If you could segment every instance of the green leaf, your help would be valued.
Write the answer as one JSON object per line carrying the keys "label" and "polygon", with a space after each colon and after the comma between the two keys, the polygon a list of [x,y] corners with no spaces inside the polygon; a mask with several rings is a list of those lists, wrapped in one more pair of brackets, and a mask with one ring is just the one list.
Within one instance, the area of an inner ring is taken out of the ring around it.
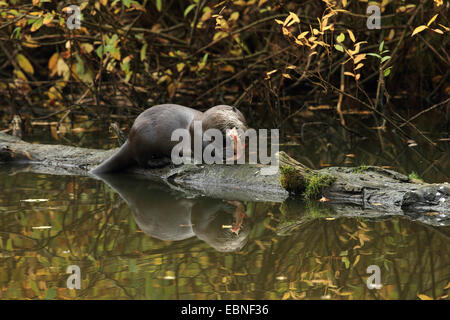
{"label": "green leaf", "polygon": [[336,50],[341,51],[339,52],[344,52],[344,50],[342,46],[338,44],[335,44],[334,46]]}
{"label": "green leaf", "polygon": [[55,288],[49,288],[46,292],[44,299],[48,299],[51,300],[56,298],[57,294],[57,292]]}
{"label": "green leaf", "polygon": [[384,71],[384,76],[387,77],[389,76],[391,72],[391,68],[389,68]]}
{"label": "green leaf", "polygon": [[31,18],[27,20],[27,25],[30,25],[36,22],[38,19],[34,18]]}
{"label": "green leaf", "polygon": [[339,255],[342,256],[347,256],[348,254],[348,250],[344,250],[346,251],[341,251]]}
{"label": "green leaf", "polygon": [[349,269],[350,265],[350,263],[349,259],[345,256],[343,258],[342,256],[342,261],[344,262],[346,269]]}
{"label": "green leaf", "polygon": [[140,53],[140,60],[143,61],[146,59],[146,56],[148,44],[146,42],[142,47]]}
{"label": "green leaf", "polygon": [[77,55],[76,56],[77,62],[76,67],[76,71],[77,75],[83,75],[85,72],[83,60]]}
{"label": "green leaf", "polygon": [[[130,73],[129,71],[126,73],[125,82],[129,82],[133,73],[132,70]],[[112,251],[112,248],[111,249]]]}
{"label": "green leaf", "polygon": [[22,28],[21,27],[17,27],[13,30],[12,34],[12,38],[13,36],[15,40],[16,38],[16,40],[19,39]]}
{"label": "green leaf", "polygon": [[385,61],[390,59],[392,57],[390,56],[386,56],[382,58],[381,61],[382,63],[385,62]]}
{"label": "green leaf", "polygon": [[104,49],[102,45],[101,45],[96,49],[96,53],[99,58],[102,58],[103,52],[104,54]]}
{"label": "green leaf", "polygon": [[384,266],[388,272],[389,271],[390,271],[388,264],[388,260],[385,260],[384,262]]}
{"label": "green leaf", "polygon": [[384,43],[384,39],[380,44],[379,48],[379,52],[382,52],[383,51]]}
{"label": "green leaf", "polygon": [[40,294],[40,290],[39,290],[35,280],[30,280],[30,284],[31,288],[38,297]]}
{"label": "green leaf", "polygon": [[9,237],[6,243],[6,250],[10,250],[9,251],[13,250],[12,241],[11,237],[10,239]]}
{"label": "green leaf", "polygon": [[380,59],[382,58],[379,54],[375,53],[367,53],[367,55],[376,57]]}
{"label": "green leaf", "polygon": [[37,20],[32,24],[30,31],[32,32],[37,31],[43,24],[43,20],[45,19],[41,18]]}
{"label": "green leaf", "polygon": [[337,38],[336,40],[341,43],[345,40],[345,35],[342,33],[340,33],[340,34]]}
{"label": "green leaf", "polygon": [[203,56],[202,61],[202,63],[205,64],[207,60],[208,56],[208,53],[207,53]]}
{"label": "green leaf", "polygon": [[156,7],[159,13],[160,12],[162,11],[162,0],[156,0]]}
{"label": "green leaf", "polygon": [[183,16],[186,17],[189,13],[193,9],[196,7],[196,4],[192,4],[188,6],[185,10]]}

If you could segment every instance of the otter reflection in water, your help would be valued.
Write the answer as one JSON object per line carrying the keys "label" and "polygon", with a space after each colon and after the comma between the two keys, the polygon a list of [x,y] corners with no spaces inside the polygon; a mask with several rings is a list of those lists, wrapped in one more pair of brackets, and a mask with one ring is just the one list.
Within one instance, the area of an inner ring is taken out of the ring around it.
{"label": "otter reflection in water", "polygon": [[136,223],[143,232],[157,239],[175,241],[183,240],[195,236],[207,243],[218,251],[223,252],[237,251],[243,248],[248,239],[249,232],[248,221],[243,203],[236,201],[226,201],[208,198],[188,199],[184,198],[180,192],[175,192],[163,184],[143,179],[138,179],[125,174],[102,174],[98,176],[112,188],[126,201],[133,213]]}

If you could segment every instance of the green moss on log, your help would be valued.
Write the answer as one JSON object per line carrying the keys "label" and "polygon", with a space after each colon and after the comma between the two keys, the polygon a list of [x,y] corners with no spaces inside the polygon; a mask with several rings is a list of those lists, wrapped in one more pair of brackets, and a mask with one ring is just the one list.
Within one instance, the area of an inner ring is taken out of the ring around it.
{"label": "green moss on log", "polygon": [[301,172],[297,170],[293,167],[289,165],[285,165],[280,168],[281,175],[280,178],[280,183],[283,188],[292,194],[298,194],[302,193],[305,189],[305,181],[304,177]]}
{"label": "green moss on log", "polygon": [[321,196],[324,189],[331,185],[335,180],[335,178],[329,175],[323,174],[315,173],[308,178],[304,194],[305,198],[310,199],[315,199]]}
{"label": "green moss on log", "polygon": [[408,176],[410,181],[414,182],[415,183],[422,183],[420,184],[424,183],[424,180],[423,179],[419,177],[417,173],[413,171],[414,172],[411,172]]}
{"label": "green moss on log", "polygon": [[363,164],[363,165],[360,166],[354,169],[353,168],[353,173],[360,173],[366,170],[367,170],[367,166]]}
{"label": "green moss on log", "polygon": [[281,174],[280,179],[280,183],[283,188],[292,194],[304,194],[305,198],[310,199],[315,199],[322,195],[323,190],[333,183],[335,180],[335,178],[329,175],[321,173],[317,173],[307,168],[304,172],[293,167],[289,165],[280,167]]}

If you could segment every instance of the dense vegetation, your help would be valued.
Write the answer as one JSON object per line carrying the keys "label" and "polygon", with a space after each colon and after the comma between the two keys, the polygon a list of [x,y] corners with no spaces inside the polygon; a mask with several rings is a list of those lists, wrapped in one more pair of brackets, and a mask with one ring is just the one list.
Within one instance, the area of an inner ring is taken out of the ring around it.
{"label": "dense vegetation", "polygon": [[[449,63],[448,48],[448,2],[440,0],[402,1],[385,0],[381,2],[348,0],[292,1],[251,0],[247,1],[161,0],[30,1],[0,1],[0,101],[6,120],[11,121],[13,115],[20,114],[22,118],[51,118],[59,121],[76,117],[103,117],[107,114],[134,115],[144,108],[154,104],[172,102],[185,104],[202,109],[218,103],[251,105],[255,116],[270,119],[275,126],[308,107],[317,106],[338,115],[342,125],[346,127],[346,114],[373,114],[378,120],[377,125],[387,124],[396,128],[412,126],[406,119],[446,105],[450,88],[448,84]],[[381,10],[381,29],[368,29],[366,8],[376,3]],[[81,14],[80,26],[76,26],[75,13],[69,6],[77,4]]]}

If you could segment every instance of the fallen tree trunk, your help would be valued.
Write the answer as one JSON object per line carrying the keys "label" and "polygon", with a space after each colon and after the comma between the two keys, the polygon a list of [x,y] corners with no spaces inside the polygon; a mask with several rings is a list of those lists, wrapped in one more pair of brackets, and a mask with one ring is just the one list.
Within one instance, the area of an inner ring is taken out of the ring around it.
{"label": "fallen tree trunk", "polygon": [[[355,168],[339,167],[316,170],[310,169],[291,158],[283,152],[279,152],[279,171],[272,175],[261,175],[262,165],[195,165],[169,166],[159,169],[130,168],[128,172],[151,179],[163,180],[170,187],[192,195],[200,194],[216,198],[246,201],[261,201],[282,202],[291,195],[302,195],[311,200],[323,195],[338,215],[373,217],[396,215],[405,215],[435,225],[450,225],[450,187],[447,183],[441,184],[420,184],[397,172],[376,167],[365,167]],[[100,150],[58,145],[30,144],[10,135],[0,134],[0,162],[7,163],[26,164],[27,170],[42,173],[64,175],[76,175],[96,177],[88,171],[112,155],[116,150]]]}

